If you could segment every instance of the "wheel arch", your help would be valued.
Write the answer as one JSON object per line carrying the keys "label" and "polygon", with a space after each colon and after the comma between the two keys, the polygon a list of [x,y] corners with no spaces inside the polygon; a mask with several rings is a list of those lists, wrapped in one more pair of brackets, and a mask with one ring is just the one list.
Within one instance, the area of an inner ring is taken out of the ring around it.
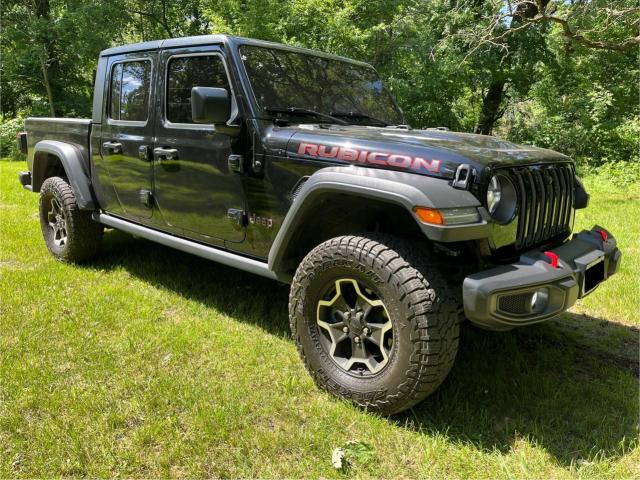
{"label": "wheel arch", "polygon": [[433,208],[444,203],[449,206],[478,205],[477,200],[470,193],[452,189],[446,180],[393,171],[375,170],[362,167],[350,166],[321,169],[309,178],[296,196],[290,209],[286,216],[269,253],[269,267],[278,277],[289,281],[302,258],[317,245],[328,239],[336,236],[373,231],[439,241],[441,233],[418,221],[413,212],[413,208],[419,205]]}
{"label": "wheel arch", "polygon": [[90,176],[85,167],[86,161],[81,151],[73,145],[68,143],[50,140],[44,140],[35,144],[32,171],[32,192],[39,192],[44,181],[53,176],[66,176],[76,198],[78,207],[83,210],[95,210],[97,204],[91,186]]}

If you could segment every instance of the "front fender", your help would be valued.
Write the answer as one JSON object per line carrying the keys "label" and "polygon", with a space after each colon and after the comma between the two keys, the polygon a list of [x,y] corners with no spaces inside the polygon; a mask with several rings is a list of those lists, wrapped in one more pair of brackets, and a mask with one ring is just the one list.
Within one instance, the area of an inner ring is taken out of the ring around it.
{"label": "front fender", "polygon": [[39,192],[42,184],[47,177],[48,172],[58,160],[62,164],[68,180],[76,198],[79,208],[83,210],[95,210],[96,203],[91,186],[90,176],[86,166],[86,161],[80,149],[71,144],[59,141],[49,140],[42,140],[35,145],[32,172],[32,192]]}
{"label": "front fender", "polygon": [[413,213],[413,207],[420,206],[435,208],[450,208],[479,207],[480,203],[469,191],[451,188],[448,180],[402,172],[354,166],[338,166],[321,169],[309,178],[296,196],[271,247],[268,258],[269,268],[278,272],[294,232],[305,222],[314,221],[305,215],[321,195],[346,193],[352,196],[381,200],[398,205],[409,211],[425,235],[431,240],[444,242],[462,241],[489,237],[489,226],[485,220],[469,225],[442,226],[420,223]]}

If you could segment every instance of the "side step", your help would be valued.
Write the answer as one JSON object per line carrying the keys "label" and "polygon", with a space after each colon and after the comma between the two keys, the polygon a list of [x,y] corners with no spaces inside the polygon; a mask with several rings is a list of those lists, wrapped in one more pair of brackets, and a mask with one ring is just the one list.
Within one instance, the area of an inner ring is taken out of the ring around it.
{"label": "side step", "polygon": [[97,213],[93,213],[93,220],[97,222],[121,231],[147,239],[194,255],[271,279],[277,279],[276,274],[268,268],[268,263],[248,258],[223,250],[178,237],[143,226],[107,214]]}

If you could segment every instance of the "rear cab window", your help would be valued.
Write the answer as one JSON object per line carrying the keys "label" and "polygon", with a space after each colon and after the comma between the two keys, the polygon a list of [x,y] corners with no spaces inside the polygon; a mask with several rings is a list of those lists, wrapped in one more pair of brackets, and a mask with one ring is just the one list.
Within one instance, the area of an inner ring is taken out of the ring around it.
{"label": "rear cab window", "polygon": [[137,122],[144,123],[148,120],[151,84],[151,75],[152,65],[150,60],[142,59],[138,60],[125,61],[114,64],[111,71],[110,86],[109,118],[114,121]]}

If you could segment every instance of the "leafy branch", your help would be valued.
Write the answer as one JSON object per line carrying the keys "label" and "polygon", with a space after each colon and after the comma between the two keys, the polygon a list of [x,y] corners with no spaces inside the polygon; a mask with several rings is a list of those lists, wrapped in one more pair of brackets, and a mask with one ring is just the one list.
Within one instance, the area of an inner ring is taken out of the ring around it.
{"label": "leafy branch", "polygon": [[[506,4],[498,9],[492,20],[481,32],[469,54],[484,46],[495,47],[507,51],[508,45],[503,40],[519,31],[528,29],[536,25],[544,25],[555,24],[560,26],[562,35],[567,38],[588,48],[616,51],[626,51],[640,44],[640,7],[635,7],[616,9],[596,6],[592,3],[579,0],[567,3],[561,0],[527,0],[517,1],[507,0]],[[626,38],[616,41],[603,38],[593,38],[594,32],[604,38],[614,30],[627,32]],[[599,25],[599,29],[582,29],[575,24],[589,20]]]}

